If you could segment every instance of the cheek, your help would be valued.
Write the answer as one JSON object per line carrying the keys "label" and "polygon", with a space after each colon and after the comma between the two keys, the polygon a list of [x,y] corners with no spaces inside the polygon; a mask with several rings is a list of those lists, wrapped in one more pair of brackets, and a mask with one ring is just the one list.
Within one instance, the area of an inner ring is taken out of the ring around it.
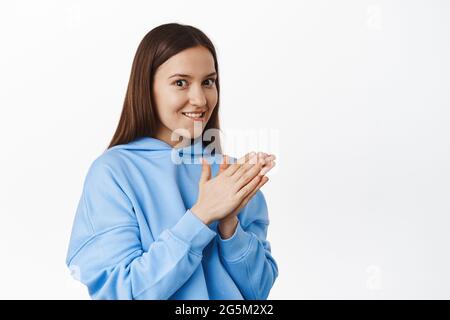
{"label": "cheek", "polygon": [[168,124],[172,125],[176,125],[185,118],[181,113],[182,108],[182,104],[174,104],[165,109],[165,122]]}
{"label": "cheek", "polygon": [[210,107],[209,114],[211,114],[215,108],[216,104],[217,104],[218,98],[217,90],[216,90],[207,94],[207,98],[209,109]]}
{"label": "cheek", "polygon": [[174,117],[181,115],[181,111],[185,104],[185,100],[175,94],[171,93],[167,93],[166,97],[159,99],[157,105],[157,109],[162,121],[165,122],[170,122],[175,120]]}

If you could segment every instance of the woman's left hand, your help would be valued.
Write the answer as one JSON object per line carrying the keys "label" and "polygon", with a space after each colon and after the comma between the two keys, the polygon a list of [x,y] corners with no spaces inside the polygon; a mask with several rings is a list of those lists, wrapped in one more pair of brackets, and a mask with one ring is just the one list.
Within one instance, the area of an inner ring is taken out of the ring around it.
{"label": "woman's left hand", "polygon": [[[230,237],[234,234],[238,221],[237,215],[241,210],[265,183],[267,183],[269,179],[265,174],[275,166],[275,155],[271,154],[267,154],[262,152],[258,152],[258,160],[265,162],[259,174],[263,176],[260,183],[256,186],[254,190],[245,198],[243,200],[235,210],[224,218],[220,220],[218,226],[220,234],[223,239],[226,239]],[[228,156],[224,155],[223,157],[224,161],[219,167],[218,175],[227,169],[230,164]],[[245,156],[238,161],[239,163]]]}

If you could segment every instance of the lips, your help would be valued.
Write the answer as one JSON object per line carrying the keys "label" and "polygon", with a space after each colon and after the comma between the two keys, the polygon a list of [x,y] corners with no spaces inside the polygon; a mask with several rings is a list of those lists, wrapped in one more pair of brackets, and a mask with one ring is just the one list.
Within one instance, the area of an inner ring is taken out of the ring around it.
{"label": "lips", "polygon": [[206,112],[183,112],[182,114],[186,117],[192,120],[197,121],[203,121],[205,117]]}

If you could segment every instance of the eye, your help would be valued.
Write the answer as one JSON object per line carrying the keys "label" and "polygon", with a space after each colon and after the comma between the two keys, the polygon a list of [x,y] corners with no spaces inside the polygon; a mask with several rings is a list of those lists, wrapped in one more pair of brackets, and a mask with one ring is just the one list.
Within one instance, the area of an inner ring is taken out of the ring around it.
{"label": "eye", "polygon": [[211,82],[209,86],[212,86],[215,82],[216,80],[214,78],[210,78],[206,80],[206,81],[210,80]]}
{"label": "eye", "polygon": [[174,83],[178,86],[180,86],[178,84],[183,82],[184,80],[186,83],[186,80],[182,79],[178,80],[177,79]]}
{"label": "eye", "polygon": [[[177,87],[183,88],[182,82],[186,82],[187,85],[187,81],[184,79],[177,79],[179,80],[175,80],[174,83]],[[205,82],[208,87],[212,87],[216,81],[214,78],[210,78],[206,80],[205,81]],[[209,83],[207,82],[210,81]]]}

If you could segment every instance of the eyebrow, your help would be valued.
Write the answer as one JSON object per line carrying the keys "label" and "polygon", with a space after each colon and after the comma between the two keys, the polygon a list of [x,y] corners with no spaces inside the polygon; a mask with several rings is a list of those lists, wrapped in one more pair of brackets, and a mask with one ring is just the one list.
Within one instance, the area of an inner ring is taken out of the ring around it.
{"label": "eyebrow", "polygon": [[[188,78],[192,78],[192,76],[186,74],[182,74],[176,73],[178,74],[175,74],[169,77],[168,79],[169,79],[176,76]],[[205,78],[208,77],[217,75],[217,73],[215,72],[213,72],[205,76]]]}

